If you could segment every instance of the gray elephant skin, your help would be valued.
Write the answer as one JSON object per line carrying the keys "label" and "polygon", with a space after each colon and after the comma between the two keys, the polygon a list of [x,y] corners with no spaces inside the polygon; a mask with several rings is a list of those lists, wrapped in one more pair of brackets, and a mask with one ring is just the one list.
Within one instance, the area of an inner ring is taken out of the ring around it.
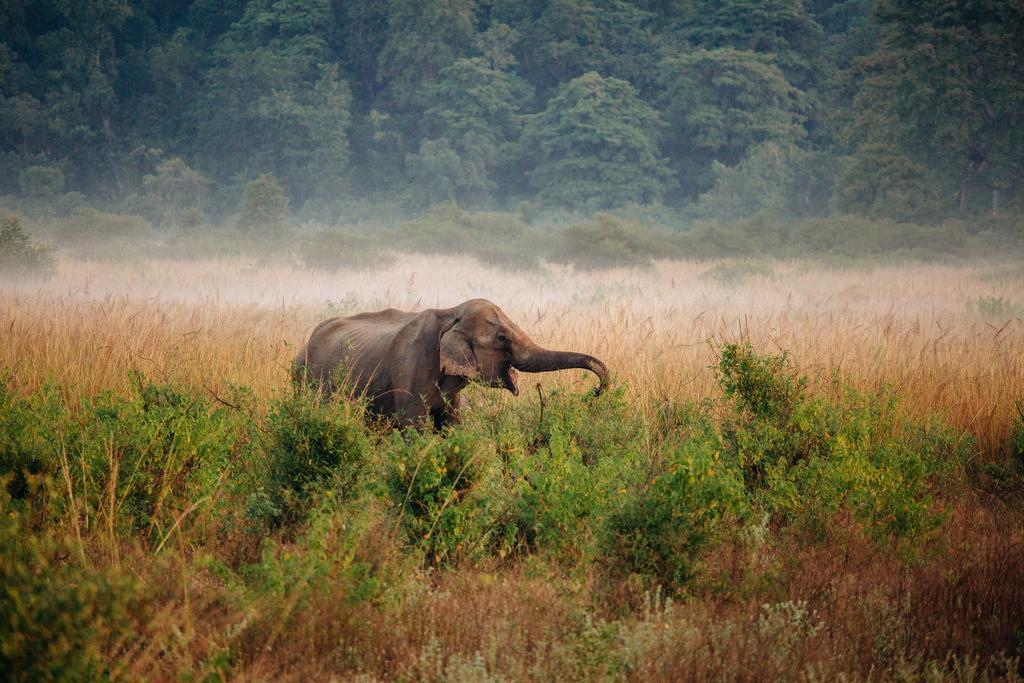
{"label": "gray elephant skin", "polygon": [[600,382],[594,393],[599,395],[606,386],[608,371],[604,363],[588,354],[544,349],[532,341],[497,305],[482,299],[473,299],[453,308],[406,312],[393,309],[330,319],[319,324],[294,360],[294,380],[308,383],[329,398],[343,383],[358,395],[366,394],[372,411],[393,421],[396,426],[418,425],[428,420],[437,428],[458,421],[461,402],[460,391],[471,382],[505,389],[518,396],[517,371],[544,372],[574,368],[586,369],[596,374]]}

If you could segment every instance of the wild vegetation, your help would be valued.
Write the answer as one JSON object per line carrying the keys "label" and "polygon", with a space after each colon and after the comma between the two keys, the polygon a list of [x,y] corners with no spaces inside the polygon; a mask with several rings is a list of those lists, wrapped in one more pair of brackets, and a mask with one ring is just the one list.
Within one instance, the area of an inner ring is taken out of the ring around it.
{"label": "wild vegetation", "polygon": [[410,218],[439,203],[531,215],[622,210],[657,216],[666,228],[689,227],[696,219],[732,222],[758,216],[787,221],[846,214],[891,222],[931,224],[952,218],[1020,216],[1024,206],[1024,61],[1021,57],[1024,13],[1019,3],[987,0],[966,4],[949,0],[696,0],[688,3],[639,0],[229,0],[119,1],[8,0],[0,11],[0,206],[30,214],[66,216],[85,206],[104,212],[139,215],[160,228],[200,228],[227,223],[266,231],[290,218],[342,225],[369,217]]}
{"label": "wild vegetation", "polygon": [[[325,678],[485,679],[872,678],[1011,680],[1023,675],[1024,571],[1024,324],[1011,308],[1024,300],[1024,280],[1016,262],[828,268],[799,261],[655,262],[643,269],[580,269],[550,264],[519,272],[490,269],[462,256],[394,256],[377,270],[314,270],[242,260],[110,262],[61,260],[52,279],[8,280],[0,289],[0,434],[3,669],[19,678]],[[520,399],[489,389],[470,390],[464,425],[442,432],[392,432],[366,419],[364,406],[343,396],[326,405],[290,386],[287,363],[314,323],[328,315],[375,308],[444,306],[473,294],[497,299],[540,342],[598,353],[615,372],[613,390],[593,398],[588,381],[572,372],[523,378]]]}

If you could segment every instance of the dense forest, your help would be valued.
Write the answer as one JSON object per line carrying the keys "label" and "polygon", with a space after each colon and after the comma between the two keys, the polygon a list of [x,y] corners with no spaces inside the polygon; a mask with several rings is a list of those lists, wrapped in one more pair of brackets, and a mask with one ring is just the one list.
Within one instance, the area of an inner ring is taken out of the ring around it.
{"label": "dense forest", "polygon": [[262,175],[280,182],[295,217],[335,223],[380,207],[410,215],[447,200],[469,209],[594,211],[648,205],[683,216],[735,220],[766,212],[786,220],[844,213],[905,222],[930,222],[958,216],[1015,215],[1024,209],[1024,4],[1000,0],[324,0],[6,0],[0,7],[0,204],[24,211],[35,205],[65,213],[83,205],[142,215],[157,225],[221,220],[237,211],[246,185]]}

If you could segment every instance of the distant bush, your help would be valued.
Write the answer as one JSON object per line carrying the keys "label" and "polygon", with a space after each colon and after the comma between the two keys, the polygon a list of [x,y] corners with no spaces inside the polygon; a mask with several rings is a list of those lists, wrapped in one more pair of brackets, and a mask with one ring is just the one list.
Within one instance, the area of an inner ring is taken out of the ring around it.
{"label": "distant bush", "polygon": [[383,267],[394,261],[393,256],[383,250],[380,241],[367,236],[339,231],[335,232],[319,231],[301,240],[298,249],[299,258],[307,267],[327,270],[346,269],[366,270]]}
{"label": "distant bush", "polygon": [[63,192],[65,187],[65,176],[60,168],[53,166],[37,166],[29,166],[20,172],[18,180],[20,188],[23,194],[35,200],[40,201],[52,200]]}
{"label": "distant bush", "polygon": [[708,269],[701,274],[701,279],[715,282],[725,285],[740,285],[753,278],[769,278],[775,275],[772,267],[766,263],[751,261],[733,261],[718,264]]}
{"label": "distant bush", "polygon": [[0,216],[0,273],[7,274],[45,274],[51,272],[54,266],[54,260],[51,247],[33,241],[24,231],[17,216],[13,215]]}
{"label": "distant bush", "polygon": [[237,218],[238,226],[244,230],[254,232],[276,233],[284,229],[289,221],[288,199],[281,184],[273,174],[265,173],[248,183],[244,188],[241,208]]}
{"label": "distant bush", "polygon": [[562,231],[552,253],[552,257],[555,261],[575,264],[578,268],[591,269],[624,266],[648,266],[654,258],[665,258],[672,255],[671,243],[666,235],[635,222],[625,220],[608,213],[597,213],[589,220],[572,226]]}
{"label": "distant bush", "polygon": [[138,215],[106,213],[90,207],[78,207],[65,218],[55,221],[52,228],[55,240],[59,246],[68,248],[82,255],[91,257],[120,256],[153,239],[155,235],[149,223]]}
{"label": "distant bush", "polygon": [[507,267],[534,268],[544,253],[545,241],[540,233],[529,227],[516,214],[493,212],[467,212],[450,202],[435,206],[418,218],[400,223],[393,232],[394,245],[401,249],[414,252],[448,255],[469,254],[486,263]]}

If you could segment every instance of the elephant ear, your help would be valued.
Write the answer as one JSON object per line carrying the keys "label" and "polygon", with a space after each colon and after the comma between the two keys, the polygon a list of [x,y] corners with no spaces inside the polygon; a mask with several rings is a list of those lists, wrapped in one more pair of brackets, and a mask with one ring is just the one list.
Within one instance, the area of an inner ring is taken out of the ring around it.
{"label": "elephant ear", "polygon": [[480,378],[480,374],[475,357],[465,336],[460,332],[450,327],[441,336],[439,342],[439,353],[440,367],[443,374],[451,376],[458,376],[470,379]]}

